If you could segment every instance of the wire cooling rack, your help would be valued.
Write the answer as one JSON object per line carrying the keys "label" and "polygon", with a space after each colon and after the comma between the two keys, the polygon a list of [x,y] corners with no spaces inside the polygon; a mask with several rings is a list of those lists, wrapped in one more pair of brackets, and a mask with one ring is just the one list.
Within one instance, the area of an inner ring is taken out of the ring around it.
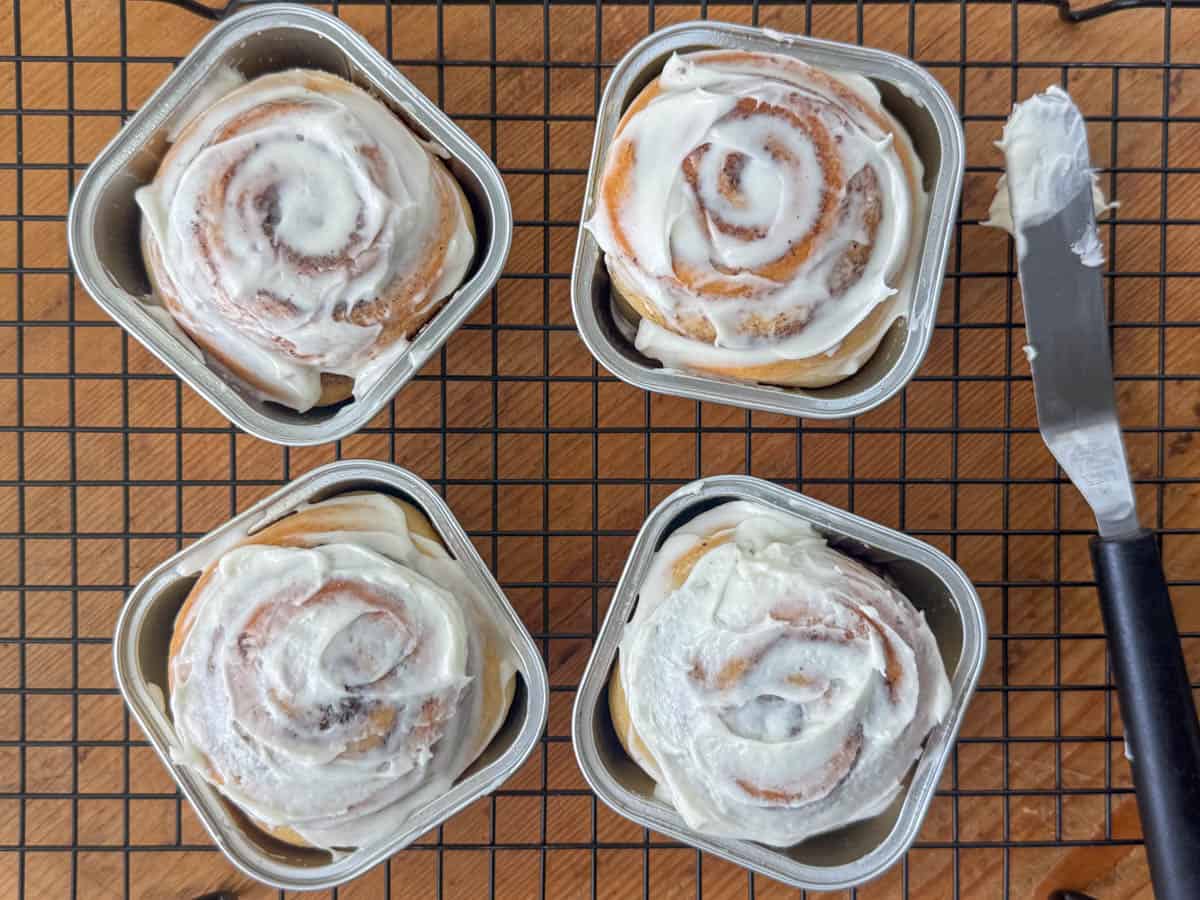
{"label": "wire cooling rack", "polygon": [[[1200,217],[1200,12],[1166,2],[1068,24],[1053,4],[924,0],[876,3],[597,4],[346,3],[332,5],[473,135],[503,168],[518,222],[509,267],[490,300],[372,426],[337,446],[288,451],[239,434],[112,323],[77,286],[67,263],[65,216],[72,184],[97,152],[222,12],[199,3],[108,0],[4,0],[0,19],[0,896],[187,897],[224,887],[255,897],[276,894],[239,878],[216,851],[123,709],[110,674],[110,635],[125,592],[155,563],[292,477],[334,457],[390,458],[442,489],[544,650],[553,687],[548,734],[520,775],[410,849],[336,894],[342,897],[775,898],[796,892],[634,827],[596,803],[575,766],[568,720],[577,682],[632,537],[650,506],[685,480],[722,471],[759,474],[924,538],[955,556],[979,586],[991,624],[990,659],[955,755],[917,844],[900,867],[853,894],[860,898],[1018,898],[1089,884],[1104,899],[1150,896],[1086,551],[1091,518],[1038,439],[1008,238],[981,225],[1001,161],[992,145],[1013,99],[1061,82],[1083,106],[1104,186],[1123,206],[1105,229],[1117,389],[1144,521],[1157,526],[1190,660],[1200,663],[1200,453],[1192,445],[1199,419]],[[568,279],[597,100],[610,67],[640,36],[669,23],[704,16],[883,47],[912,56],[935,72],[962,110],[968,145],[967,181],[933,349],[903,396],[852,422],[805,422],[641,393],[599,370],[575,334],[569,310]]]}

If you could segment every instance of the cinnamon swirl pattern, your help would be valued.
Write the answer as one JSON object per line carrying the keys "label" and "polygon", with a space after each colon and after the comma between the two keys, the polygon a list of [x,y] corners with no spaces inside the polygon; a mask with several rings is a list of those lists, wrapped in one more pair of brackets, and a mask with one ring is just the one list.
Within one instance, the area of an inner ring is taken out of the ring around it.
{"label": "cinnamon swirl pattern", "polygon": [[735,501],[714,508],[672,534],[656,556],[621,645],[619,663],[610,683],[610,706],[619,739],[692,829],[708,834],[784,846],[883,812],[894,800],[929,731],[946,715],[951,691],[936,643],[923,617],[896,588],[860,564],[834,550],[803,520],[753,503]]}
{"label": "cinnamon swirl pattern", "polygon": [[639,319],[636,348],[669,366],[747,381],[809,387],[828,385],[851,375],[869,358],[892,323],[907,311],[906,279],[915,249],[912,237],[923,217],[922,167],[903,128],[882,107],[877,89],[863,77],[827,72],[782,55],[716,49],[671,57],[658,78],[634,100],[619,124],[596,189],[595,213],[587,224],[604,253],[618,303]]}
{"label": "cinnamon swirl pattern", "polygon": [[233,90],[191,120],[177,134],[152,183],[136,192],[143,217],[143,253],[155,293],[186,334],[213,360],[262,397],[301,411],[361,394],[405,349],[409,340],[463,280],[474,254],[474,225],[462,190],[443,164],[387,107],[351,83],[321,71],[295,70],[262,76]]}
{"label": "cinnamon swirl pattern", "polygon": [[515,688],[515,660],[465,572],[445,551],[428,521],[414,507],[379,494],[350,494],[303,509],[228,550],[206,569],[178,616],[170,650],[170,702],[178,743],[177,762],[193,767],[262,828],[288,843],[329,848],[358,847],[394,832],[417,809],[442,794],[489,743],[504,719]]}

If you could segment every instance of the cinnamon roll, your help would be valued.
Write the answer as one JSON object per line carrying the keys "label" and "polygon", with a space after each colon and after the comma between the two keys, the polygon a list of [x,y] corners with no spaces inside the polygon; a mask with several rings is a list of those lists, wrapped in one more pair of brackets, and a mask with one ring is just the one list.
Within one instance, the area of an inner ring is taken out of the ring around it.
{"label": "cinnamon roll", "polygon": [[737,500],[712,509],[673,533],[656,555],[620,647],[619,662],[609,684],[610,709],[619,740],[691,828],[703,833],[784,846],[883,812],[894,800],[926,737],[949,709],[950,687],[935,640],[923,617],[896,588],[861,564],[834,550],[806,523],[792,515]]}
{"label": "cinnamon roll", "polygon": [[177,616],[169,654],[170,705],[177,737],[176,762],[192,767],[264,830],[287,843],[328,848],[358,847],[393,832],[419,808],[441,795],[487,746],[505,718],[515,687],[515,658],[462,567],[446,552],[428,520],[411,505],[377,493],[343,495],[300,510],[225,551],[204,571]]}
{"label": "cinnamon roll", "polygon": [[818,388],[849,377],[866,362],[894,321],[907,312],[910,272],[924,213],[923,168],[903,127],[883,108],[877,88],[860,76],[827,72],[785,55],[714,49],[673,56],[626,111],[617,128],[595,191],[595,212],[587,225],[603,251],[618,307],[639,321],[635,344],[641,352],[669,366],[743,381]]}
{"label": "cinnamon roll", "polygon": [[154,293],[186,334],[212,360],[259,396],[301,411],[361,394],[405,349],[409,341],[464,279],[474,254],[474,224],[463,191],[435,153],[378,100],[341,78],[321,71],[293,70],[262,76],[230,91],[169,137],[174,140],[152,183],[136,192],[142,215],[142,249]]}

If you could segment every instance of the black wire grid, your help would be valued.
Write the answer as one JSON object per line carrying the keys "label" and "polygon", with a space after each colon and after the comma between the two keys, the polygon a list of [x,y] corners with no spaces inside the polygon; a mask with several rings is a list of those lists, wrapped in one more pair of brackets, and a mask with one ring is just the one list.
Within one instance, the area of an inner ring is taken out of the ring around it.
{"label": "black wire grid", "polygon": [[[273,895],[236,877],[211,845],[123,708],[110,677],[110,631],[123,596],[154,563],[302,471],[335,457],[376,456],[413,468],[443,490],[545,651],[553,685],[549,731],[531,761],[501,789],[339,895],[405,897],[780,897],[797,893],[632,826],[599,805],[575,769],[568,730],[574,690],[627,549],[645,512],[678,484],[717,471],[751,471],[910,531],[955,555],[979,585],[992,628],[988,669],[920,841],[901,866],[853,897],[1023,897],[1063,846],[1106,845],[1144,871],[1137,832],[1123,825],[1130,789],[1085,548],[1090,520],[1038,441],[1008,242],[979,227],[1000,162],[988,149],[1012,101],[1055,80],[1091,98],[1085,105],[1105,188],[1126,203],[1107,233],[1118,388],[1145,522],[1159,527],[1177,606],[1197,595],[1195,506],[1200,470],[1188,448],[1199,419],[1200,313],[1184,296],[1196,273],[1176,256],[1200,222],[1185,204],[1198,198],[1200,116],[1185,96],[1200,57],[1173,62],[1200,33],[1180,2],[1064,27],[1065,47],[1097,28],[1086,62],[1025,57],[1029,13],[1054,12],[1043,4],[913,0],[879,3],[590,5],[432,3],[334,6],[440,103],[466,77],[477,111],[453,115],[501,163],[517,217],[513,260],[489,302],[370,428],[335,447],[288,451],[239,435],[91,305],[66,264],[66,196],[89,159],[188,47],[163,56],[130,49],[131,22],[161,15],[164,30],[200,30],[202,4],[176,2],[192,12],[135,0],[12,0],[0,5],[0,155],[0,655],[0,894],[34,897],[178,896],[228,886]],[[966,190],[932,355],[904,396],[853,422],[803,422],[644,394],[621,384],[593,362],[575,336],[566,293],[586,159],[556,153],[564,132],[589,133],[606,74],[626,45],[658,25],[707,15],[798,30],[873,43],[882,16],[892,46],[931,68],[963,110],[969,150]],[[559,57],[560,22],[584,34],[587,54]],[[1011,31],[1006,52],[970,58],[992,28]],[[1161,48],[1151,59],[1125,61],[1122,34]],[[1197,618],[1180,606],[1186,645],[1194,658]],[[487,33],[464,44],[462,9]],[[951,23],[936,40],[922,32],[928,14]],[[519,142],[540,143],[541,158],[513,157]],[[524,93],[534,111],[512,112],[509,100]]]}

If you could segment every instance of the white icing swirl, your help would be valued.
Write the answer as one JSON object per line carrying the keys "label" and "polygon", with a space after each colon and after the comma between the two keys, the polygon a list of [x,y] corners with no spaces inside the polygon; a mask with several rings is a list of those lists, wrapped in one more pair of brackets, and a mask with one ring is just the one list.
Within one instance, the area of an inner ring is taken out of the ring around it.
{"label": "white icing swirl", "polygon": [[642,318],[637,348],[669,365],[686,367],[690,354],[708,367],[749,367],[829,353],[877,306],[898,291],[922,205],[920,163],[904,130],[883,110],[878,92],[865,78],[827,73],[787,56],[733,51],[707,51],[673,56],[664,67],[652,98],[628,111],[609,150],[593,216],[587,224],[606,255],[611,273],[660,309],[662,323]]}
{"label": "white icing swirl", "polygon": [[[640,761],[690,827],[705,833],[784,846],[880,813],[892,803],[925,738],[948,710],[950,689],[937,646],[924,618],[894,586],[830,547],[807,523],[791,515],[739,500],[715,508],[673,533],[657,554],[620,648],[620,675],[634,730],[653,759]],[[675,568],[688,553],[701,554],[682,586],[672,590]]]}
{"label": "white icing swirl", "polygon": [[[310,512],[369,517],[350,530],[304,534],[299,546],[244,545],[225,552],[206,575],[179,626],[187,630],[172,663],[171,707],[178,741],[177,762],[192,766],[255,820],[271,828],[289,827],[308,843],[327,848],[360,846],[395,831],[415,810],[445,792],[500,723],[484,721],[480,708],[485,670],[483,645],[491,626],[469,577],[438,543],[408,531],[403,509],[382,495],[350,495],[307,508]],[[500,677],[508,681],[515,670],[511,658],[499,659]]]}
{"label": "white icing swirl", "polygon": [[181,325],[203,347],[244,376],[261,395],[302,411],[320,402],[322,372],[357,378],[383,355],[389,362],[405,350],[408,337],[461,282],[474,254],[474,239],[464,198],[449,172],[389,109],[359,88],[327,73],[297,70],[266,75],[233,90],[181,128],[153,183],[136,192],[145,228],[144,242],[156,290]]}

